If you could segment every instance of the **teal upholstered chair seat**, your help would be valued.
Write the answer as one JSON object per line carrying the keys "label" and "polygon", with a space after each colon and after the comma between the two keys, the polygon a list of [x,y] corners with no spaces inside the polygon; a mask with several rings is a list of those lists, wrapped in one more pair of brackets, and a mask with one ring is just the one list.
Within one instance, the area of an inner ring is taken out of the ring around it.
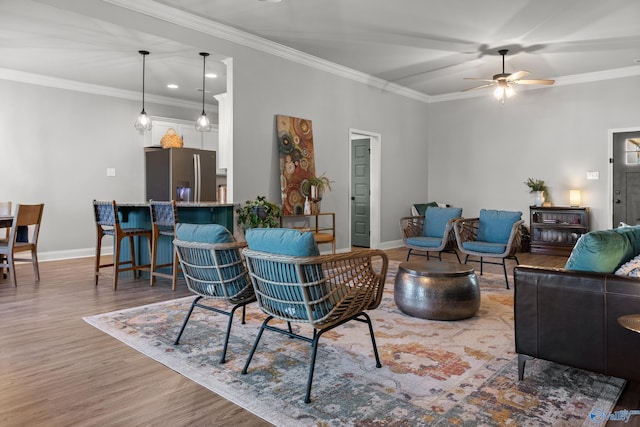
{"label": "teal upholstered chair seat", "polygon": [[502,254],[506,249],[507,244],[478,241],[472,241],[468,242],[464,242],[463,246],[465,250],[478,252],[485,253]]}
{"label": "teal upholstered chair seat", "polygon": [[[246,246],[246,242],[236,242],[232,235],[225,227],[215,224],[189,224],[177,223],[176,228],[176,238],[173,242],[185,279],[188,289],[197,296],[193,302],[179,332],[174,344],[178,344],[195,306],[201,308],[228,316],[229,318],[220,362],[224,364],[234,313],[238,308],[242,308],[242,323],[245,324],[245,311],[246,305],[256,300],[252,285],[240,250]],[[233,305],[231,312],[210,305],[198,303],[201,299],[223,300]]]}
{"label": "teal upholstered chair seat", "polygon": [[414,216],[401,218],[400,223],[400,228],[404,245],[408,248],[407,259],[416,251],[423,253],[429,260],[430,252],[437,253],[437,258],[441,260],[443,251],[455,254],[459,263],[460,260],[456,251],[455,235],[453,231],[453,222],[457,219],[461,218],[462,209],[450,207],[442,208],[437,206],[426,206],[426,208],[424,216]]}
{"label": "teal upholstered chair seat", "polygon": [[[513,259],[519,263],[515,254],[520,246],[522,233],[521,228],[524,222],[521,218],[522,213],[518,211],[489,210],[481,209],[479,217],[455,220],[454,229],[458,250],[466,255],[464,263],[471,261],[480,262],[480,274],[483,274],[483,263],[502,264],[506,283],[507,290],[509,285],[505,259]],[[485,261],[484,257],[501,259],[500,263]],[[479,260],[469,259],[470,256],[479,257]]]}
{"label": "teal upholstered chair seat", "polygon": [[[246,373],[264,331],[269,330],[304,340],[312,344],[312,353],[305,402],[309,402],[318,341],[322,334],[348,321],[355,320],[367,323],[376,359],[376,367],[380,366],[371,320],[364,310],[375,309],[381,301],[388,262],[388,258],[383,251],[366,249],[340,254],[320,255],[312,233],[291,229],[258,228],[246,230],[247,247],[243,252],[259,307],[268,317],[264,320],[242,373]],[[292,332],[291,323],[307,323],[315,330],[311,338]],[[274,319],[279,319],[287,322],[288,328],[281,328],[268,324]]]}

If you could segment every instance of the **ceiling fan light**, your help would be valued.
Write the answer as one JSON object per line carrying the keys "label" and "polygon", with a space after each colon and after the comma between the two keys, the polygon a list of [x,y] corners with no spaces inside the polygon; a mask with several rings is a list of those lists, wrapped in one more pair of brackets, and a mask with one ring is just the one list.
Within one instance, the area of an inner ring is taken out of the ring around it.
{"label": "ceiling fan light", "polygon": [[515,91],[511,85],[507,85],[504,91],[506,96],[509,98],[513,96],[516,92]]}
{"label": "ceiling fan light", "polygon": [[497,86],[495,90],[494,91],[494,97],[498,100],[500,100],[504,98],[505,96],[505,88],[501,86]]}

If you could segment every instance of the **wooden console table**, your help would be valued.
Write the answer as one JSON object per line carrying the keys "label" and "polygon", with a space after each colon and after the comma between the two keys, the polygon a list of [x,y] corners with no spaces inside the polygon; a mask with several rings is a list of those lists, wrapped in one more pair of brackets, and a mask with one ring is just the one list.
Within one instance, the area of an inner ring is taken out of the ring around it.
{"label": "wooden console table", "polygon": [[332,253],[335,253],[336,249],[335,228],[335,213],[323,213],[309,214],[288,215],[280,217],[280,223],[281,227],[292,228],[304,231],[313,231],[315,243],[319,244],[332,243]]}

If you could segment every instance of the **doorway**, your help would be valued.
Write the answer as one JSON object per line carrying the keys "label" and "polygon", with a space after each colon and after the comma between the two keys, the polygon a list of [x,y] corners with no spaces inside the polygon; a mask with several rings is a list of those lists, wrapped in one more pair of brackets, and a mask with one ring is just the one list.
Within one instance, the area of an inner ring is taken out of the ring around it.
{"label": "doorway", "polygon": [[349,139],[350,145],[350,213],[349,224],[351,245],[356,246],[368,247],[376,249],[380,247],[381,172],[381,134],[360,130],[350,129]]}
{"label": "doorway", "polygon": [[612,195],[611,199],[612,227],[616,227],[622,222],[631,225],[640,225],[640,129],[624,129],[611,131],[613,165],[612,174]]}

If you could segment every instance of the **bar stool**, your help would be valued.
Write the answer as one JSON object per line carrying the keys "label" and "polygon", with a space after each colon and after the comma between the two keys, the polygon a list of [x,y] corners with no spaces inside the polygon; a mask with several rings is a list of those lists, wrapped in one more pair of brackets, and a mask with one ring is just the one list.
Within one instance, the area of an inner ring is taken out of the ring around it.
{"label": "bar stool", "polygon": [[[158,260],[158,243],[161,236],[165,236],[170,237],[172,242],[175,237],[175,231],[178,220],[177,210],[175,201],[168,202],[156,201],[151,201],[150,204],[152,227],[152,240],[151,263],[150,285],[154,286],[157,277],[162,277],[172,279],[172,291],[176,290],[177,275],[180,268],[177,253],[172,243],[171,243],[172,263],[157,264]],[[171,273],[165,273],[158,271],[159,269],[169,267],[173,267]]]}
{"label": "bar stool", "polygon": [[[97,232],[96,256],[95,263],[95,284],[97,287],[101,268],[108,267],[113,267],[113,289],[117,291],[118,277],[120,272],[132,271],[135,277],[140,270],[149,271],[149,265],[138,265],[136,261],[136,257],[134,237],[146,237],[149,245],[149,253],[151,253],[151,230],[140,228],[121,228],[117,205],[115,201],[97,201],[93,201],[95,219]],[[101,264],[101,253],[102,239],[105,235],[114,237],[114,250],[112,263],[107,264]],[[124,238],[128,238],[129,242],[130,260],[120,261],[121,242]],[[130,267],[123,268],[124,265],[130,265]]]}

